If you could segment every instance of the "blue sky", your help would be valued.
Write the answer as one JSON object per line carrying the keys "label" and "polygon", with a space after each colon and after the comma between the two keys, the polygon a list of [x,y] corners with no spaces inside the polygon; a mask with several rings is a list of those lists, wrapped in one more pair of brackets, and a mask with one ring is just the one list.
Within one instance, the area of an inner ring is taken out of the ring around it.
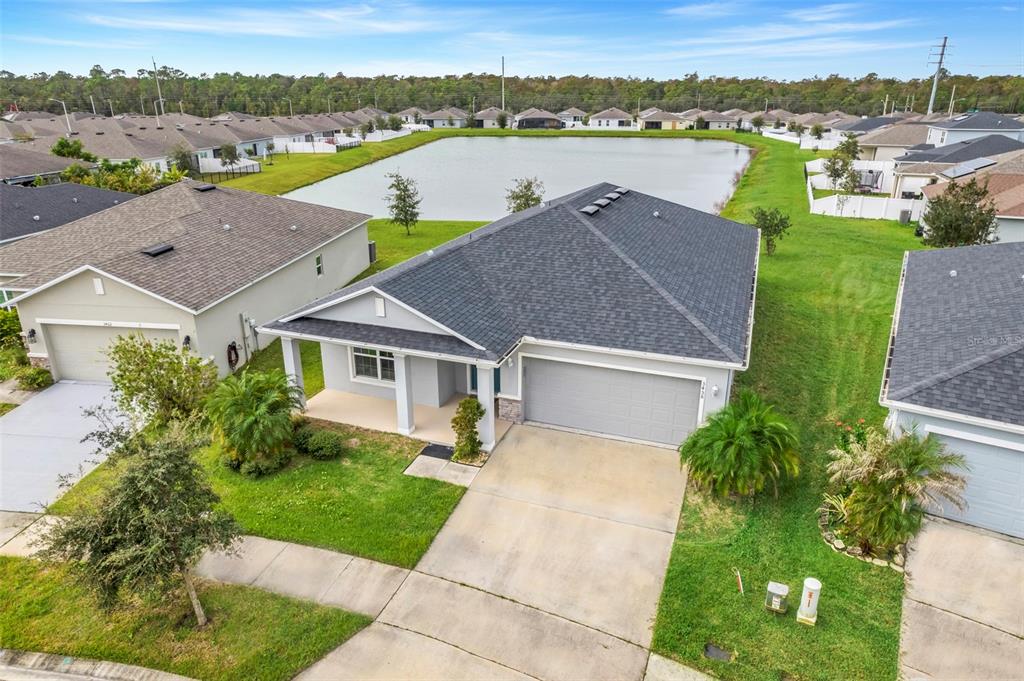
{"label": "blue sky", "polygon": [[3,1],[0,7],[0,66],[17,73],[66,71],[83,74],[94,64],[133,72],[148,65],[150,57],[194,74],[221,72],[372,75],[384,74],[427,75],[498,71],[502,54],[512,75],[609,75],[668,78],[687,74],[753,76],[792,79],[833,73],[854,76],[870,72],[903,78],[927,76],[929,46],[948,33],[952,44],[949,67],[954,73],[1024,74],[1024,0],[938,0],[894,2],[766,2],[742,0],[667,2],[589,0],[472,2],[431,0],[368,1],[296,0],[33,0],[29,2]]}

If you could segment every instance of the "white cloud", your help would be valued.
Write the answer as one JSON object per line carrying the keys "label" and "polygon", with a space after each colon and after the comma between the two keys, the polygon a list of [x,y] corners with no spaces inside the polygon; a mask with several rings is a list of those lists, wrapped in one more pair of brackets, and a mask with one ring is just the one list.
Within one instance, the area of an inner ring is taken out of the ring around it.
{"label": "white cloud", "polygon": [[823,22],[830,21],[849,16],[858,8],[858,5],[853,3],[832,3],[793,10],[786,12],[786,15],[796,20],[808,22]]}
{"label": "white cloud", "polygon": [[737,14],[740,10],[738,3],[724,2],[708,2],[704,3],[698,3],[680,6],[668,9],[664,13],[672,15],[693,18],[714,18],[730,16]]}
{"label": "white cloud", "polygon": [[711,45],[727,42],[751,43],[847,34],[859,34],[904,27],[914,23],[908,19],[889,19],[891,20],[855,22],[831,22],[819,24],[790,24],[768,23],[758,25],[742,26],[719,30],[701,37],[672,41],[676,45]]}
{"label": "white cloud", "polygon": [[145,43],[138,41],[113,41],[105,39],[101,40],[81,40],[54,38],[42,36],[10,34],[2,36],[4,40],[10,40],[18,42],[51,46],[70,47],[77,47],[93,49],[137,49],[143,47]]}

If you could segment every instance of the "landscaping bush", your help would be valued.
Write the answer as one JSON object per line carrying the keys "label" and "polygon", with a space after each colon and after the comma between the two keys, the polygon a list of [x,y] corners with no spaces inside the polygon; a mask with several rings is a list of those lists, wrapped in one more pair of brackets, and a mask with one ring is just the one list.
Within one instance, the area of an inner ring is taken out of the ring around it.
{"label": "landscaping bush", "polygon": [[287,463],[292,452],[293,426],[291,412],[301,405],[301,393],[281,369],[275,369],[268,372],[251,371],[228,377],[217,386],[207,401],[207,411],[224,448],[223,463],[249,476],[257,476],[277,470]]}
{"label": "landscaping bush", "polygon": [[50,371],[42,367],[25,366],[20,368],[15,374],[19,387],[25,390],[39,390],[52,384],[53,380]]}
{"label": "landscaping bush", "polygon": [[966,508],[961,494],[967,481],[951,469],[966,469],[964,457],[948,451],[943,443],[931,434],[921,439],[914,431],[893,439],[874,429],[867,429],[864,445],[853,440],[846,449],[837,446],[830,453],[832,460],[828,466],[831,483],[839,489],[838,495],[830,495],[825,504],[833,509],[844,508],[845,528],[858,542],[865,553],[875,553],[893,548],[907,541],[919,531],[925,511],[929,508],[939,508],[943,500],[961,509]]}
{"label": "landscaping bush", "polygon": [[472,459],[479,455],[482,444],[479,438],[477,424],[485,413],[484,408],[475,397],[470,396],[463,399],[459,402],[456,413],[451,422],[452,427],[456,434],[456,441],[454,449],[453,460],[461,460]]}
{"label": "landscaping bush", "polygon": [[15,309],[6,309],[0,308],[0,346],[11,344],[16,344],[20,346],[20,334],[22,330],[18,314]]}
{"label": "landscaping bush", "polygon": [[709,418],[707,424],[692,433],[679,449],[682,462],[688,465],[691,476],[695,483],[723,496],[734,494],[749,495],[762,491],[767,482],[771,482],[776,495],[778,482],[782,476],[795,477],[799,472],[798,437],[786,422],[773,408],[752,391],[741,391],[736,400]]}
{"label": "landscaping bush", "polygon": [[310,439],[319,431],[308,422],[297,420],[293,424],[293,447],[299,452],[305,454],[310,454]]}
{"label": "landscaping bush", "polygon": [[15,377],[18,372],[24,367],[29,366],[29,360],[25,351],[20,345],[12,344],[4,345],[0,343],[0,381],[5,381]]}
{"label": "landscaping bush", "polygon": [[344,454],[345,444],[343,437],[339,434],[328,430],[314,430],[308,441],[308,453],[312,458],[320,460],[326,460],[339,458]]}

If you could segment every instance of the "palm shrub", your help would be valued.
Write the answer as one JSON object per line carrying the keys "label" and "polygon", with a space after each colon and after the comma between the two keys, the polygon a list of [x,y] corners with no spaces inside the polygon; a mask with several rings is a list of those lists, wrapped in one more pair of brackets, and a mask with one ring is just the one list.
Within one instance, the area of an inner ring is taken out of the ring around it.
{"label": "palm shrub", "polygon": [[930,508],[939,508],[944,500],[962,510],[966,506],[962,496],[966,481],[955,469],[966,470],[964,456],[949,451],[932,433],[922,438],[914,432],[906,432],[894,439],[874,429],[869,429],[865,443],[851,442],[847,449],[837,447],[830,452],[832,459],[828,466],[831,484],[845,489],[846,526],[866,553],[891,549],[913,537],[920,528],[924,513]]}
{"label": "palm shrub", "polygon": [[679,449],[682,462],[689,467],[690,474],[696,483],[722,496],[734,494],[751,495],[763,490],[769,480],[777,497],[779,479],[784,476],[794,477],[799,474],[798,438],[788,423],[767,403],[752,391],[741,391],[736,400],[712,416],[705,425],[692,433]]}
{"label": "palm shrub", "polygon": [[293,425],[291,417],[292,410],[301,406],[301,392],[280,368],[266,372],[250,371],[228,377],[217,386],[207,401],[207,412],[225,450],[224,464],[248,475],[257,476],[276,470],[287,462],[292,452]]}

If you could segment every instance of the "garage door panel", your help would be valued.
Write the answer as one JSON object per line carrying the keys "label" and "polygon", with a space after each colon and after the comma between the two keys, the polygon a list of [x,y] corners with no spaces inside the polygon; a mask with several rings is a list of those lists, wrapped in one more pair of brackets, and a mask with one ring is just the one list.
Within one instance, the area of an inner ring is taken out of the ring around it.
{"label": "garage door panel", "polygon": [[696,427],[700,398],[700,383],[693,380],[534,358],[525,358],[523,388],[525,415],[527,420],[587,431],[675,445],[679,444]]}
{"label": "garage door panel", "polygon": [[1024,453],[992,445],[979,443],[949,436],[938,436],[951,450],[964,455],[970,471],[965,474],[967,485],[963,495],[969,507],[962,512],[950,505],[943,506],[942,515],[948,518],[1019,537],[1024,537]]}
{"label": "garage door panel", "polygon": [[117,337],[140,333],[146,337],[155,340],[178,340],[178,330],[156,329],[138,329],[118,327],[78,325],[48,325],[45,330],[48,354],[60,379],[102,382],[110,381],[108,376],[109,362],[106,352]]}

